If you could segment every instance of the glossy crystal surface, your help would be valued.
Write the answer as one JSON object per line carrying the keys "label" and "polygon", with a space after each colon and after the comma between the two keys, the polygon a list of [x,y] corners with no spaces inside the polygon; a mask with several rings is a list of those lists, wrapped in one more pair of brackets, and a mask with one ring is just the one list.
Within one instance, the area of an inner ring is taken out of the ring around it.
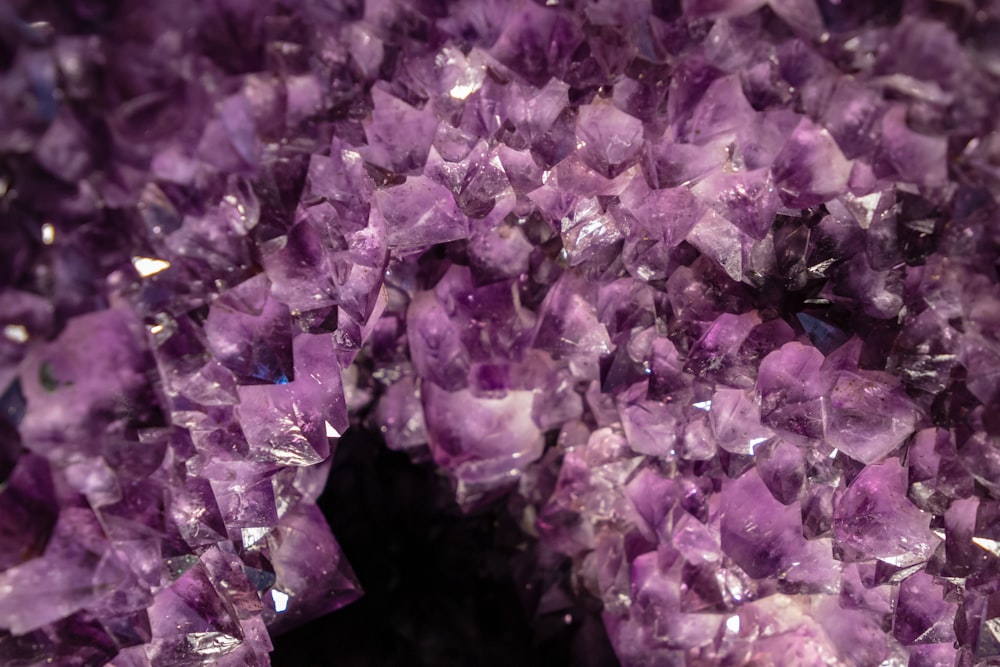
{"label": "glossy crystal surface", "polygon": [[1000,361],[998,264],[1000,6],[960,2],[849,3],[820,0],[337,2],[215,1],[14,3],[0,13],[0,639],[0,665],[267,665],[274,635],[356,600],[362,588],[317,506],[339,436],[352,426],[379,430],[388,446],[440,467],[463,511],[503,502],[523,529],[521,571],[529,614],[564,613],[574,594],[598,599],[605,630],[622,665],[988,665],[1000,660]]}

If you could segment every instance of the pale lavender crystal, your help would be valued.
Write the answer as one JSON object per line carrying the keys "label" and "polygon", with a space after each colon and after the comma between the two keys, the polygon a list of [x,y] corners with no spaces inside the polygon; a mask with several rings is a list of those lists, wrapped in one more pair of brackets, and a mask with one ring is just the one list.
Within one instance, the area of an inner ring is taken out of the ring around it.
{"label": "pale lavender crystal", "polygon": [[851,164],[845,157],[828,131],[804,118],[794,130],[787,145],[776,158],[774,168],[774,178],[789,204],[797,206],[811,206],[826,200],[842,191],[848,183],[851,171]]}
{"label": "pale lavender crystal", "polygon": [[[84,608],[98,608],[117,589],[128,589],[132,583],[128,567],[103,538],[97,519],[91,511],[81,508],[67,508],[62,511],[43,555],[8,569],[0,575],[0,590],[7,591],[0,606],[1,627],[18,635],[35,630]],[[118,612],[125,613],[144,608],[150,601],[120,599]]]}
{"label": "pale lavender crystal", "polygon": [[587,298],[587,292],[594,291],[574,274],[567,271],[552,288],[541,307],[535,332],[534,346],[551,353],[558,358],[566,359],[575,377],[597,377],[597,358],[610,350],[610,341],[605,327],[597,321],[595,308]]}
{"label": "pale lavender crystal", "polygon": [[407,374],[387,388],[385,393],[378,405],[376,418],[388,448],[400,450],[406,450],[427,444],[427,436],[420,396],[412,374]]}
{"label": "pale lavender crystal", "polygon": [[[838,373],[830,394],[830,417],[827,428],[826,442],[854,458],[865,463],[874,463],[897,448],[913,432],[915,413],[912,404],[899,389],[894,378],[880,373],[859,371]],[[871,408],[877,404],[877,411]]]}
{"label": "pale lavender crystal", "polygon": [[523,3],[507,16],[505,28],[492,49],[493,56],[532,84],[541,87],[552,77],[561,74],[559,70],[564,69],[567,57],[583,39],[576,17],[547,7],[543,7],[532,3]]}
{"label": "pale lavender crystal", "polygon": [[521,152],[505,145],[500,148],[498,155],[501,164],[509,180],[510,185],[518,195],[524,195],[540,187],[543,183],[543,168],[535,162],[530,153]]}
{"label": "pale lavender crystal", "polygon": [[682,241],[697,220],[700,209],[695,199],[687,188],[654,189],[649,187],[644,179],[636,178],[620,196],[621,212],[628,226],[630,239],[638,239],[671,247],[675,246]]}
{"label": "pale lavender crystal", "polygon": [[[169,508],[169,518],[177,524],[180,535],[184,542],[192,547],[198,547],[213,544],[227,536],[227,528],[210,480],[196,478],[190,480],[174,489]],[[219,488],[239,490],[240,485],[217,483]],[[238,506],[240,499],[239,493],[233,493],[232,498]]]}
{"label": "pale lavender crystal", "polygon": [[704,91],[692,110],[691,117],[685,125],[683,139],[695,144],[704,144],[717,137],[736,130],[744,125],[753,114],[753,110],[744,96],[739,78],[733,74],[715,79]]}
{"label": "pale lavender crystal", "polygon": [[727,149],[729,171],[738,173],[743,170],[755,171],[772,166],[777,156],[789,141],[789,137],[796,127],[799,121],[798,115],[787,109],[780,108],[758,113],[749,117],[746,123],[737,128],[736,144]]}
{"label": "pale lavender crystal", "polygon": [[702,201],[746,234],[755,239],[765,238],[781,203],[778,191],[769,169],[762,168],[753,170],[741,170],[734,173],[729,170],[714,173],[695,185],[692,190]]}
{"label": "pale lavender crystal", "polygon": [[877,91],[863,85],[852,77],[843,77],[838,81],[833,90],[823,117],[824,123],[845,156],[851,159],[870,152],[876,144],[877,139],[878,119],[882,105],[881,97]]}
{"label": "pale lavender crystal", "polygon": [[801,515],[796,507],[783,505],[773,498],[756,471],[750,471],[738,479],[726,482],[723,487],[721,509],[721,549],[745,572],[756,579],[775,577],[802,592],[832,592],[838,580],[838,564],[833,559],[828,542],[806,540],[802,533]]}
{"label": "pale lavender crystal", "polygon": [[75,449],[91,455],[98,454],[101,434],[127,411],[129,398],[135,395],[142,385],[141,369],[142,359],[135,331],[136,323],[132,315],[120,310],[104,310],[76,318],[66,327],[57,341],[49,345],[34,347],[21,365],[20,381],[28,407],[20,427],[22,440],[27,448],[50,457],[65,460]]}
{"label": "pale lavender crystal", "polygon": [[887,173],[892,173],[901,181],[929,186],[941,186],[947,179],[947,143],[944,137],[929,136],[918,133],[907,126],[905,108],[901,106],[894,106],[882,117],[882,145],[878,166]]}
{"label": "pale lavender crystal", "polygon": [[323,203],[310,208],[302,219],[286,234],[269,243],[264,249],[263,263],[276,297],[297,310],[311,310],[331,306],[336,303],[337,289],[330,275],[334,269],[334,253],[342,249],[332,239],[328,239],[326,227],[330,218],[337,218],[337,213],[329,204]]}
{"label": "pale lavender crystal", "polygon": [[294,377],[290,347],[292,332],[292,325],[289,307],[270,295],[270,283],[263,274],[232,288],[213,303],[205,325],[205,333],[210,351],[224,365],[232,371],[241,382],[275,383],[288,381]]}
{"label": "pale lavender crystal", "polygon": [[711,143],[707,146],[699,146],[683,143],[676,143],[665,136],[662,140],[648,143],[643,165],[645,174],[650,187],[661,188],[671,188],[679,186],[686,186],[716,171],[726,163],[728,142],[726,137]]}
{"label": "pale lavender crystal", "polygon": [[896,459],[889,460],[867,467],[858,475],[835,501],[834,534],[836,544],[842,549],[846,560],[877,559],[904,566],[914,565],[929,558],[938,541],[930,529],[930,517],[911,504],[905,495],[906,483],[904,470]]}
{"label": "pale lavender crystal", "polygon": [[722,314],[710,325],[700,339],[696,341],[689,352],[686,370],[698,376],[714,379],[727,385],[747,388],[753,385],[754,380],[751,370],[743,367],[740,352],[754,328],[762,324],[758,312],[752,311],[741,315]]}
{"label": "pale lavender crystal", "polygon": [[[805,453],[799,448],[787,442],[776,440],[772,442],[757,443],[759,447],[758,472],[773,496],[782,504],[791,505],[802,498],[805,487],[807,467]],[[818,537],[822,534],[822,530],[816,530],[816,525],[806,520],[816,516],[806,511],[810,504],[803,499],[802,505],[803,535],[808,538]],[[816,502],[821,502],[821,498],[816,498]]]}
{"label": "pale lavender crystal", "polygon": [[365,129],[369,145],[362,150],[362,155],[368,162],[388,171],[409,172],[422,168],[430,148],[436,121],[430,108],[418,109],[395,96],[384,86],[376,86],[371,90],[374,107],[370,120]]}
{"label": "pale lavender crystal", "polygon": [[945,601],[936,586],[932,577],[924,572],[917,572],[900,583],[894,618],[893,634],[902,644],[933,644],[952,643],[955,637],[954,624],[955,604]]}
{"label": "pale lavender crystal", "polygon": [[720,266],[732,280],[741,280],[749,262],[749,257],[752,244],[752,238],[715,211],[710,209],[698,221],[685,239],[692,245]]}
{"label": "pale lavender crystal", "polygon": [[757,390],[761,396],[761,414],[763,423],[797,440],[819,439],[825,436],[827,430],[828,412],[828,394],[831,382],[820,373],[824,359],[820,351],[793,341],[765,357],[761,363],[757,381]]}
{"label": "pale lavender crystal", "polygon": [[328,437],[324,422],[323,404],[314,397],[302,392],[301,385],[294,382],[271,385],[246,385],[239,389],[240,407],[237,412],[241,428],[249,446],[252,460],[290,465],[310,465],[318,463],[329,456]]}
{"label": "pale lavender crystal", "polygon": [[468,236],[468,220],[458,207],[452,193],[442,186],[425,177],[415,176],[407,179],[405,183],[379,191],[376,195],[376,202],[388,228],[387,240],[390,247],[406,250],[416,249]]}
{"label": "pale lavender crystal", "polygon": [[[677,443],[677,436],[680,429],[682,415],[679,408],[654,400],[646,400],[643,396],[645,387],[641,384],[635,386],[636,391],[624,394],[619,398],[618,411],[622,426],[630,447],[637,452],[667,459],[674,458]],[[631,394],[640,394],[634,399]]]}
{"label": "pale lavender crystal", "polygon": [[527,273],[530,267],[530,258],[533,247],[527,239],[520,227],[502,223],[488,230],[478,226],[471,237],[468,249],[470,260],[476,271],[476,275],[482,282],[518,277]]}
{"label": "pale lavender crystal", "polygon": [[600,201],[594,197],[578,200],[561,218],[561,230],[563,243],[570,266],[576,266],[588,260],[596,258],[622,240],[624,234],[614,217],[602,209]]}
{"label": "pale lavender crystal", "polygon": [[624,113],[609,104],[591,104],[581,108],[577,120],[577,133],[584,145],[581,151],[584,162],[594,170],[609,178],[613,178],[632,165],[638,158],[642,145],[642,123],[637,119]]}
{"label": "pale lavender crystal", "polygon": [[410,303],[407,313],[407,319],[412,330],[408,338],[415,369],[423,377],[446,389],[451,390],[463,387],[467,381],[466,377],[471,362],[468,350],[463,345],[460,333],[455,325],[448,320],[445,308],[438,301],[432,292],[423,292],[416,295]]}
{"label": "pale lavender crystal", "polygon": [[[477,398],[467,390],[448,392],[429,382],[421,387],[429,446],[436,462],[453,473],[459,484],[459,501],[473,503],[477,498],[476,488],[488,484],[514,482],[520,470],[541,456],[543,444],[542,434],[531,418],[532,393],[525,391],[506,391],[495,397]],[[463,494],[463,485],[470,487],[468,494]],[[475,419],[464,418],[471,413],[475,415]]]}

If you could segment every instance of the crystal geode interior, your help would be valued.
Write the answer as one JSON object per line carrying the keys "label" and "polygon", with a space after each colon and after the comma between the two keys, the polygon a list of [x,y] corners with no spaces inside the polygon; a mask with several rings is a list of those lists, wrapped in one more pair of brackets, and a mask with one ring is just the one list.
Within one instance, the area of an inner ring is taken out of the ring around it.
{"label": "crystal geode interior", "polygon": [[816,665],[942,667],[1000,664],[1000,214],[1000,6],[996,2],[781,0],[326,0],[12,1],[0,17],[0,664],[136,667],[268,665],[272,636],[356,600],[363,590],[317,506],[338,437],[359,422],[381,432],[387,446],[440,467],[465,511],[501,502],[524,529],[530,614],[560,611],[585,592],[601,600],[604,626],[622,666]]}

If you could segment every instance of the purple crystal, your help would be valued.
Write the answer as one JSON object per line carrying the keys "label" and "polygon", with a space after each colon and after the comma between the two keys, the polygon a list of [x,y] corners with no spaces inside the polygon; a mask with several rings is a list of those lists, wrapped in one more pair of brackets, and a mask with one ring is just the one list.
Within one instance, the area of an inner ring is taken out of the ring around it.
{"label": "purple crystal", "polygon": [[370,122],[365,129],[369,145],[362,151],[362,157],[368,162],[387,171],[405,173],[422,168],[426,161],[437,122],[430,108],[417,109],[391,94],[384,86],[375,86],[372,90],[373,109]]}
{"label": "purple crystal", "polygon": [[637,160],[642,146],[642,123],[637,119],[624,113],[609,104],[592,104],[581,108],[577,120],[577,133],[584,146],[581,151],[584,162],[595,171],[609,178],[614,178]]}
{"label": "purple crystal", "polygon": [[215,357],[243,382],[255,380],[266,383],[287,382],[294,376],[290,351],[292,323],[288,306],[271,297],[269,281],[261,274],[228,291],[213,304],[204,327],[209,349]]}
{"label": "purple crystal", "polygon": [[[998,232],[997,3],[846,3],[803,0],[332,2],[303,4],[183,1],[172,3],[21,3],[0,13],[0,212],[0,664],[267,665],[274,635],[357,599],[361,589],[318,508],[337,441],[348,429],[377,428],[387,445],[446,473],[462,509],[501,508],[524,530],[512,537],[527,615],[538,620],[596,606],[622,665],[984,665],[1000,656],[1000,486]],[[565,628],[593,664],[594,614]]]}
{"label": "purple crystal", "polygon": [[839,566],[833,559],[828,543],[821,540],[807,541],[803,535],[801,515],[796,507],[783,505],[774,499],[754,470],[738,479],[726,482],[722,492],[721,514],[721,543],[723,551],[745,572],[756,579],[775,577],[799,592],[824,592],[833,590],[839,578]]}
{"label": "purple crystal", "polygon": [[[18,635],[40,628],[82,609],[99,607],[116,588],[129,588],[129,570],[102,537],[100,528],[92,512],[80,508],[63,510],[43,555],[8,569],[0,575],[0,587],[7,592],[0,607],[0,616],[3,620],[2,627]],[[126,601],[136,605],[136,609],[121,608],[120,612],[134,611],[148,604],[148,600]]]}
{"label": "purple crystal", "polygon": [[942,599],[942,593],[934,583],[931,576],[923,572],[917,572],[906,579],[900,586],[896,603],[897,607],[894,618],[893,636],[905,645],[953,643],[954,639],[954,623],[955,605]]}
{"label": "purple crystal", "polygon": [[[896,378],[884,373],[851,369],[860,350],[861,341],[855,340],[847,343],[828,357],[824,365],[835,380],[830,395],[830,420],[828,425],[827,442],[863,463],[875,463],[894,450],[912,433],[915,422],[915,411],[913,405],[903,393]],[[879,405],[879,410],[871,410],[872,405]],[[839,365],[847,365],[846,369],[838,369]],[[858,409],[863,403],[864,409]]]}
{"label": "purple crystal", "polygon": [[458,208],[453,196],[447,189],[425,177],[410,177],[404,184],[377,192],[376,201],[388,228],[387,239],[390,247],[406,249],[425,247],[430,245],[468,237],[468,221]]}
{"label": "purple crystal", "polygon": [[34,346],[20,366],[21,387],[28,406],[19,428],[22,440],[27,448],[50,457],[64,460],[76,451],[96,454],[100,444],[99,436],[116,421],[127,415],[129,399],[135,396],[142,386],[142,355],[136,339],[134,318],[121,310],[106,310],[82,316],[71,321],[56,341],[46,346]]}
{"label": "purple crystal", "polygon": [[850,176],[851,164],[843,155],[833,138],[825,128],[818,127],[808,120],[802,120],[792,133],[788,143],[775,160],[774,177],[789,204],[800,206],[814,205],[831,198],[845,189]]}
{"label": "purple crystal", "polygon": [[271,628],[287,629],[339,608],[360,597],[362,592],[353,572],[347,562],[316,505],[304,505],[283,516],[266,539],[274,569],[275,583],[264,595],[264,619]]}
{"label": "purple crystal", "polygon": [[834,529],[835,540],[845,551],[845,558],[849,560],[876,558],[908,566],[929,558],[938,541],[929,528],[930,517],[911,504],[905,495],[906,483],[903,468],[896,459],[889,460],[864,468],[835,502]]}
{"label": "purple crystal", "polygon": [[[448,392],[431,383],[425,383],[421,389],[429,444],[436,462],[453,473],[459,484],[459,499],[462,500],[462,485],[468,485],[472,490],[468,502],[474,501],[478,488],[488,485],[503,485],[515,480],[519,471],[541,455],[543,445],[542,434],[531,418],[532,393],[524,391],[508,391],[494,398],[476,398],[467,390]],[[471,413],[476,415],[474,419],[462,418]]]}
{"label": "purple crystal", "polygon": [[763,423],[796,439],[819,439],[826,435],[828,415],[827,396],[830,389],[830,381],[822,376],[820,371],[824,361],[822,354],[816,349],[793,341],[765,357],[761,363],[757,380],[757,389],[761,396],[761,414]]}
{"label": "purple crystal", "polygon": [[881,159],[877,164],[885,171],[893,174],[901,181],[930,186],[939,186],[947,181],[946,169],[947,143],[944,137],[929,136],[913,131],[906,125],[906,109],[901,106],[894,106],[882,118],[882,130]]}
{"label": "purple crystal", "polygon": [[26,454],[20,457],[0,493],[0,505],[3,509],[2,529],[0,533],[0,543],[4,546],[0,560],[0,567],[5,571],[43,553],[57,521],[58,504],[48,463],[42,457]]}

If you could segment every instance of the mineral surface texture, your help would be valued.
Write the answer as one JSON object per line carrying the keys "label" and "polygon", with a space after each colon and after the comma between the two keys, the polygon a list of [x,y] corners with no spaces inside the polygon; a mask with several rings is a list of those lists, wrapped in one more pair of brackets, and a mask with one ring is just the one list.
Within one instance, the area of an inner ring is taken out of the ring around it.
{"label": "mineral surface texture", "polygon": [[503,502],[524,529],[523,585],[529,614],[554,613],[586,593],[600,600],[607,635],[624,667],[968,667],[1000,664],[1000,10],[996,0],[199,0],[6,0],[0,6],[0,660],[4,666],[233,667],[269,665],[271,636],[356,600],[362,589],[317,506],[339,435],[360,420],[382,432],[386,445],[441,468],[463,509]]}

